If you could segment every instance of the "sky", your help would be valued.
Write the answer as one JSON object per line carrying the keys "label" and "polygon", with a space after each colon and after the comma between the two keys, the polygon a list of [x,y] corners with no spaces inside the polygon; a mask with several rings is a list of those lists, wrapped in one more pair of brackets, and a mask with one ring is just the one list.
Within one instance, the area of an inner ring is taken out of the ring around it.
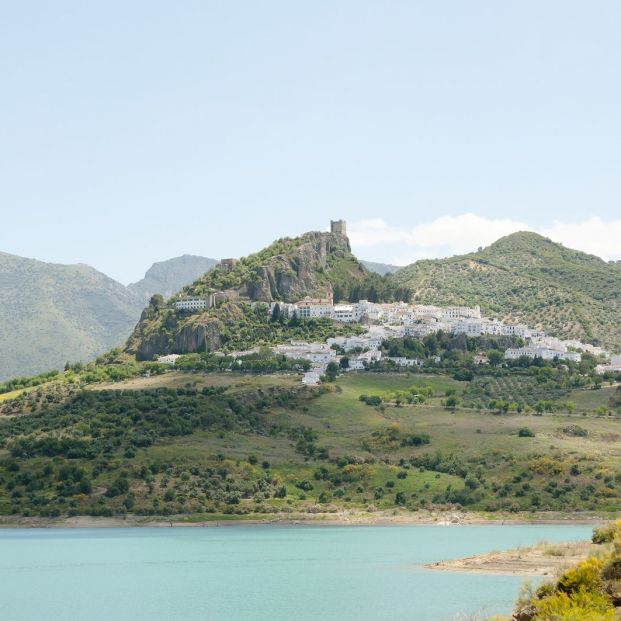
{"label": "sky", "polygon": [[124,283],[138,280],[152,262],[187,253],[218,258],[243,255],[258,250],[276,238],[328,228],[330,219],[346,219],[353,249],[360,258],[399,264],[473,250],[515,230],[534,230],[570,246],[610,259],[621,259],[621,36],[621,4],[616,0],[524,0],[520,2],[391,0],[237,1],[50,1],[0,2],[0,251],[61,263],[87,263]]}

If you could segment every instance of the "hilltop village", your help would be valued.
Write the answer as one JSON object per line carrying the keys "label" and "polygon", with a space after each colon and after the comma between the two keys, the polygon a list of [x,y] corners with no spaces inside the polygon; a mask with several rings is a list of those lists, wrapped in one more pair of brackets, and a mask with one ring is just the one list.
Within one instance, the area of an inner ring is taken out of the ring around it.
{"label": "hilltop village", "polygon": [[[314,299],[306,298],[297,303],[285,305],[272,304],[269,313],[282,312],[287,318],[297,314],[300,318],[327,317],[336,322],[359,323],[366,327],[365,333],[359,335],[330,338],[324,343],[292,342],[286,345],[278,345],[273,348],[275,352],[291,358],[310,360],[314,367],[305,375],[304,382],[311,384],[318,383],[328,364],[337,361],[338,352],[348,353],[348,371],[361,370],[382,359],[381,345],[385,340],[406,337],[421,338],[441,331],[453,335],[463,334],[469,337],[496,336],[506,336],[517,337],[525,342],[525,346],[507,349],[504,355],[506,360],[517,360],[523,357],[531,359],[580,361],[584,352],[603,358],[609,358],[609,354],[601,348],[575,340],[564,341],[522,324],[511,324],[483,317],[479,307],[445,307],[414,305],[403,303],[377,304],[362,300],[353,304],[333,304],[331,299]],[[384,359],[402,367],[423,366],[424,360],[413,358],[384,356]],[[602,372],[615,365],[621,369],[621,357],[614,357],[609,365],[601,365]],[[475,356],[475,364],[487,364],[489,359],[484,355]]]}
{"label": "hilltop village", "polygon": [[[407,337],[418,339],[440,332],[471,337],[496,336],[515,337],[523,342],[524,346],[505,349],[505,360],[518,360],[522,358],[580,362],[584,352],[609,362],[596,367],[600,373],[621,370],[621,356],[612,356],[602,348],[576,340],[562,340],[522,324],[507,323],[482,316],[480,307],[415,305],[402,302],[383,304],[361,300],[355,303],[335,303],[330,295],[325,298],[305,298],[295,303],[274,302],[265,309],[270,316],[278,315],[288,319],[296,317],[301,320],[316,319],[329,319],[337,323],[358,324],[366,328],[362,334],[329,338],[324,343],[296,341],[274,346],[273,351],[288,358],[310,361],[312,367],[304,375],[303,382],[310,385],[317,384],[331,362],[337,363],[340,355],[347,354],[347,371],[362,370],[382,360],[388,361],[399,367],[423,366],[424,361],[416,358],[382,356],[383,341]],[[208,307],[206,299],[191,298],[174,301],[177,312],[200,312]],[[159,362],[174,364],[178,355],[160,356]],[[487,364],[488,360],[485,354],[475,356],[475,364]],[[234,353],[235,358],[250,354],[254,351]]]}
{"label": "hilltop village", "polygon": [[[339,363],[342,356],[347,355],[346,371],[362,370],[386,360],[398,367],[416,367],[428,363],[440,363],[439,359],[430,361],[402,356],[387,356],[382,346],[386,341],[408,337],[421,340],[430,335],[440,333],[474,338],[487,337],[509,337],[515,345],[504,350],[504,360],[517,361],[523,358],[532,360],[580,362],[585,352],[601,361],[596,370],[600,373],[621,371],[621,356],[612,356],[603,348],[574,339],[562,340],[521,323],[510,323],[483,316],[479,306],[442,306],[411,304],[405,302],[375,303],[365,299],[354,302],[335,302],[332,289],[328,287],[325,297],[319,298],[305,297],[293,303],[277,301],[265,306],[269,317],[278,317],[288,321],[329,320],[338,324],[357,324],[363,329],[360,334],[329,338],[324,342],[308,342],[299,340],[273,346],[274,353],[293,359],[309,361],[310,367],[302,379],[305,384],[318,384],[330,363]],[[205,312],[227,300],[230,295],[228,291],[211,291],[202,297],[179,297],[171,302],[176,313],[183,314]],[[330,232],[347,238],[346,221],[338,220],[330,222]],[[238,261],[234,259],[223,259],[216,269],[226,273],[234,269]],[[179,355],[172,354],[158,357],[161,363],[174,364]],[[474,357],[475,364],[488,364],[487,354],[482,352]],[[248,351],[229,353],[234,359],[257,352],[258,347]],[[251,302],[253,307],[263,303]]]}

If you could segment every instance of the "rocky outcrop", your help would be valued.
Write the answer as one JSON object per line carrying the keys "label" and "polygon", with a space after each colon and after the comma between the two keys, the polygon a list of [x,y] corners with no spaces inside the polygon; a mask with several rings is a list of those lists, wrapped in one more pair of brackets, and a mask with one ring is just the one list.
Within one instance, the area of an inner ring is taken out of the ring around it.
{"label": "rocky outcrop", "polygon": [[354,277],[364,275],[365,270],[352,255],[348,239],[344,235],[330,233],[310,232],[301,237],[296,249],[286,254],[279,254],[269,258],[265,263],[255,269],[250,280],[239,287],[238,291],[240,295],[254,301],[270,302],[275,301],[294,302],[306,296],[325,296],[330,288],[329,278],[330,264],[341,260],[350,261]]}
{"label": "rocky outcrop", "polygon": [[234,303],[226,303],[218,308],[217,317],[206,313],[187,316],[181,316],[168,309],[157,310],[150,306],[143,313],[141,320],[136,327],[126,346],[126,351],[142,361],[152,360],[155,356],[176,353],[192,353],[206,351],[216,351],[222,344],[222,333],[241,319],[241,313],[238,305]]}

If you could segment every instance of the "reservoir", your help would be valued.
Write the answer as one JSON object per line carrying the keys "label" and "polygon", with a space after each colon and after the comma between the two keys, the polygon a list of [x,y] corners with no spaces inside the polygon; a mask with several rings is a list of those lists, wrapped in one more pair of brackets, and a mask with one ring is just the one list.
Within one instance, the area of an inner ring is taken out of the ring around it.
{"label": "reservoir", "polygon": [[326,621],[394,620],[423,621],[452,621],[476,614],[481,618],[510,611],[522,581],[521,577],[429,571],[422,566],[426,563],[546,541],[557,542],[590,538],[592,527],[584,525],[384,526],[236,526],[215,528],[0,529],[0,618],[4,621]]}

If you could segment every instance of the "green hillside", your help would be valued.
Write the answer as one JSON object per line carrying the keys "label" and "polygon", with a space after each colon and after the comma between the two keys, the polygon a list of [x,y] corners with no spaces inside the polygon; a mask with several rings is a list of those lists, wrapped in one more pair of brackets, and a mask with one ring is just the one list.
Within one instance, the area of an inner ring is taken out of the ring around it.
{"label": "green hillside", "polygon": [[67,360],[88,360],[122,342],[140,312],[142,301],[120,284],[86,265],[57,265],[0,253],[0,374],[0,379],[18,375],[29,375],[53,368],[61,368]]}
{"label": "green hillside", "polygon": [[[369,516],[376,512],[455,509],[491,512],[553,512],[596,511],[602,514],[621,509],[621,452],[618,441],[618,421],[609,405],[617,387],[571,389],[571,376],[564,368],[492,373],[493,397],[529,399],[530,391],[544,378],[549,387],[545,413],[528,407],[501,413],[494,399],[473,397],[471,382],[436,373],[351,373],[321,388],[304,388],[295,374],[255,375],[244,373],[203,373],[165,370],[154,365],[140,367],[110,356],[102,367],[67,372],[43,384],[0,397],[0,515],[52,516],[90,514],[178,515],[189,520],[247,516],[330,513],[345,510]],[[101,381],[107,376],[118,379],[114,382]]]}
{"label": "green hillside", "polygon": [[594,256],[566,248],[534,233],[522,232],[502,238],[487,248],[471,254],[444,259],[419,261],[398,271],[394,276],[394,280],[413,289],[413,300],[419,303],[480,305],[484,314],[501,319],[521,321],[560,337],[574,337],[616,349],[621,348],[621,264],[606,262]]}
{"label": "green hillside", "polygon": [[186,255],[154,264],[142,280],[127,287],[86,265],[64,265],[47,263],[0,252],[0,373],[0,381],[9,377],[24,376],[62,367],[68,361],[88,361],[126,340],[139,318],[142,310],[153,293],[169,294],[201,275],[214,264],[215,260]]}

